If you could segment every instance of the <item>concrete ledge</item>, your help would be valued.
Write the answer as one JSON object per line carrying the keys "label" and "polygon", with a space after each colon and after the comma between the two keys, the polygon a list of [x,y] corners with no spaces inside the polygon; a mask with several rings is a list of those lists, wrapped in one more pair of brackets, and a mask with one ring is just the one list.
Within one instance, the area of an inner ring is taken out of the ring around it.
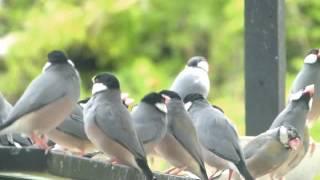
{"label": "concrete ledge", "polygon": [[[12,171],[17,172],[23,171],[34,172],[43,172],[44,176],[48,173],[54,175],[66,178],[77,179],[83,179],[98,180],[102,179],[115,180],[123,179],[134,180],[144,180],[145,178],[143,174],[134,169],[125,166],[108,164],[97,160],[93,160],[86,158],[64,154],[65,153],[49,152],[46,156],[43,150],[38,149],[34,148],[24,148],[4,147],[0,147],[0,172],[8,172]],[[174,176],[173,176],[156,173],[155,174],[158,180],[195,180],[191,178]],[[15,179],[23,179],[18,177]]]}

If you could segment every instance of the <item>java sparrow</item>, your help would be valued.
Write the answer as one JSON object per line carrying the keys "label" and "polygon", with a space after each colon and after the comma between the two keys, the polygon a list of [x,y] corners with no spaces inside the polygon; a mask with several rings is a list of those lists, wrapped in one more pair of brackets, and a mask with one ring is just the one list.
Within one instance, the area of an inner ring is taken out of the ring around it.
{"label": "java sparrow", "polygon": [[170,88],[170,90],[177,92],[180,95],[181,99],[184,99],[186,95],[193,93],[198,93],[206,97],[208,96],[210,88],[210,83],[208,73],[209,69],[209,65],[207,59],[203,57],[199,56],[195,56],[188,60],[186,67],[178,74]]}
{"label": "java sparrow", "polygon": [[[27,146],[31,146],[32,144],[32,143],[29,138],[23,136],[19,134],[7,134],[9,135],[4,135],[0,136],[0,145],[9,146],[14,146],[18,147]],[[9,113],[12,109],[12,105],[7,101],[1,93],[0,94],[0,124],[2,124],[6,119]]]}
{"label": "java sparrow", "polygon": [[291,94],[295,93],[299,91],[305,87],[311,84],[314,84],[315,92],[312,101],[312,103],[310,111],[308,115],[308,120],[310,121],[314,120],[318,118],[320,114],[320,54],[319,49],[312,49],[304,59],[304,64],[302,68],[298,74],[293,82],[291,89]]}
{"label": "java sparrow", "polygon": [[71,151],[71,152],[80,153],[82,156],[83,154],[92,152],[95,150],[95,146],[90,141],[85,133],[84,127],[83,112],[83,107],[79,104],[77,104],[74,108],[70,115],[66,117],[64,121],[58,126],[54,129],[49,132],[48,135],[49,139],[56,143],[58,145]]}
{"label": "java sparrow", "polygon": [[139,138],[143,144],[145,150],[147,154],[152,153],[155,146],[157,144],[161,141],[165,134],[167,130],[167,122],[166,118],[167,108],[165,104],[165,100],[160,94],[155,92],[151,92],[144,96],[139,104],[132,110],[131,114],[134,125]]}
{"label": "java sparrow", "polygon": [[41,148],[47,148],[47,145],[37,136],[46,134],[51,130],[58,126],[71,112],[76,103],[79,98],[80,92],[80,77],[71,60],[68,60],[64,53],[60,51],[53,51],[48,54],[48,61],[44,67],[42,73],[31,82],[23,94],[14,106],[7,119],[0,127],[0,134],[21,133],[29,135],[35,143],[40,145]]}
{"label": "java sparrow", "polygon": [[166,104],[168,112],[167,113],[168,129],[166,134],[162,140],[155,148],[156,153],[158,154],[174,166],[180,169],[184,169],[189,171],[195,174],[201,179],[208,179],[206,171],[203,160],[200,144],[196,130],[193,124],[189,115],[185,109],[182,101],[179,95],[175,92],[166,90],[162,90],[160,94],[167,99],[167,104]]}
{"label": "java sparrow", "polygon": [[233,125],[229,121],[225,114],[218,109],[214,107],[200,94],[188,94],[184,100],[185,106],[188,111],[195,126],[201,144],[204,160],[208,165],[216,168],[220,170],[230,169],[231,171],[229,178],[231,180],[232,171],[238,169],[240,173],[246,180],[253,179],[248,170],[246,166],[245,161],[241,147],[239,143],[239,138],[237,133]]}
{"label": "java sparrow", "polygon": [[314,87],[315,86],[311,85],[293,94],[291,94],[289,103],[286,108],[282,111],[272,124],[270,128],[271,129],[278,127],[282,125],[290,125],[296,129],[301,137],[302,142],[296,151],[290,152],[289,156],[286,162],[282,166],[278,168],[273,172],[272,171],[272,176],[277,177],[281,177],[288,173],[288,172],[299,164],[307,153],[309,146],[309,134],[308,129],[306,125],[307,115],[309,111],[309,102],[314,92]]}
{"label": "java sparrow", "polygon": [[282,126],[272,129],[267,130],[266,132],[262,133],[257,136],[246,145],[243,150],[246,161],[247,166],[251,174],[255,178],[257,178],[267,174],[273,171],[282,165],[287,159],[291,151],[295,151],[298,147],[301,141],[301,139],[296,128],[289,125],[282,125]]}
{"label": "java sparrow", "polygon": [[135,168],[145,174],[147,180],[151,180],[155,178],[147,163],[146,154],[142,145],[134,128],[130,113],[122,103],[120,95],[120,84],[117,78],[113,75],[109,73],[102,73],[93,77],[92,96],[84,108],[84,113],[85,131],[88,137],[97,148],[107,154],[111,159],[116,160],[121,163]]}

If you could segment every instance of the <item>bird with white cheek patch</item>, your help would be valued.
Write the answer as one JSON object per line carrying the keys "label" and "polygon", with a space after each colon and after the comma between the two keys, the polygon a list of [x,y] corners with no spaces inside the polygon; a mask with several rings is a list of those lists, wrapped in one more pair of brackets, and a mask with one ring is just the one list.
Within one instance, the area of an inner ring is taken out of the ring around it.
{"label": "bird with white cheek patch", "polygon": [[210,83],[208,74],[209,70],[209,65],[207,60],[203,57],[199,56],[195,56],[188,60],[186,67],[181,71],[175,79],[170,88],[170,90],[174,91],[174,92],[178,93],[181,98],[184,99],[186,95],[190,94],[195,93],[201,94],[202,96],[207,97],[209,93],[210,87]]}
{"label": "bird with white cheek patch", "polygon": [[231,179],[233,171],[238,172],[247,180],[253,179],[249,172],[247,168],[241,147],[240,147],[238,135],[234,127],[229,121],[225,114],[219,109],[213,106],[200,94],[188,94],[184,100],[185,106],[188,111],[190,115],[197,132],[201,145],[202,152],[204,159],[205,163],[210,166],[216,168],[216,172],[211,176],[213,178],[218,171],[228,169],[230,170],[229,179]]}
{"label": "bird with white cheek patch", "polygon": [[85,131],[88,137],[97,148],[107,154],[112,160],[132,167],[145,174],[147,180],[151,180],[155,179],[148,165],[145,152],[143,147],[134,128],[132,120],[129,112],[123,104],[121,99],[120,84],[117,78],[113,75],[109,73],[100,73],[93,78],[92,96],[84,108],[84,113]]}
{"label": "bird with white cheek patch", "polygon": [[162,140],[155,148],[156,153],[157,153],[175,167],[167,172],[168,173],[177,175],[181,170],[186,170],[191,172],[200,178],[205,180],[208,179],[206,171],[204,164],[199,140],[194,126],[189,115],[184,107],[184,105],[179,95],[172,91],[164,90],[159,93],[167,99],[166,105],[168,110],[167,114],[168,128],[166,134]]}
{"label": "bird with white cheek patch", "polygon": [[260,134],[250,141],[244,148],[244,155],[246,159],[246,163],[249,170],[251,174],[254,178],[258,178],[265,175],[273,172],[280,167],[285,163],[289,156],[291,152],[296,151],[298,147],[301,143],[301,138],[299,135],[297,130],[293,127],[289,125],[285,125],[272,129]]}
{"label": "bird with white cheek patch", "polygon": [[71,60],[68,59],[62,51],[53,51],[48,54],[48,61],[44,67],[42,73],[32,81],[14,106],[7,119],[0,127],[0,134],[23,133],[31,136],[32,140],[42,148],[47,149],[46,140],[39,137],[46,134],[57,126],[70,114],[78,99],[80,94],[80,77]]}
{"label": "bird with white cheek patch", "polygon": [[167,122],[166,117],[167,109],[165,104],[165,100],[160,94],[155,92],[151,92],[144,96],[139,104],[132,110],[131,114],[135,129],[137,133],[140,140],[143,144],[147,154],[152,153],[155,147],[163,138],[167,130]]}
{"label": "bird with white cheek patch", "polygon": [[284,125],[289,125],[295,128],[298,132],[301,137],[302,142],[296,151],[290,152],[289,156],[286,162],[280,167],[273,172],[272,171],[273,176],[278,177],[282,177],[286,175],[286,174],[300,163],[308,151],[310,138],[307,126],[306,127],[306,122],[309,111],[310,101],[314,93],[314,85],[309,85],[303,89],[291,95],[289,103],[285,109],[281,112],[271,125],[270,129],[272,129]]}

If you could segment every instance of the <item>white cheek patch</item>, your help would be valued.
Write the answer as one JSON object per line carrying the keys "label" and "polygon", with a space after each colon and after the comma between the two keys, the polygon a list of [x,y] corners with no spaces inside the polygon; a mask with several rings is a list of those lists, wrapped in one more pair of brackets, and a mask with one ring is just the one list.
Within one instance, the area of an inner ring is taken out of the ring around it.
{"label": "white cheek patch", "polygon": [[163,103],[156,103],[155,105],[157,109],[161,111],[162,112],[167,113],[167,108],[165,104]]}
{"label": "white cheek patch", "polygon": [[316,62],[318,57],[316,57],[318,56],[314,54],[310,54],[304,59],[304,63],[311,64],[315,63]]}
{"label": "white cheek patch", "polygon": [[49,62],[47,62],[44,66],[42,70],[42,72],[45,72],[52,64]]}
{"label": "white cheek patch", "polygon": [[209,70],[209,66],[207,61],[202,61],[198,63],[197,67],[198,67],[206,71],[207,73]]}
{"label": "white cheek patch", "polygon": [[190,107],[191,109],[192,103],[193,102],[187,102],[184,106],[187,111],[189,111]]}
{"label": "white cheek patch", "polygon": [[299,91],[290,95],[290,101],[294,101],[299,99],[303,94],[303,93],[302,89],[301,91]]}
{"label": "white cheek patch", "polygon": [[279,128],[280,134],[279,132],[280,136],[279,138],[281,143],[287,146],[288,146],[289,139],[288,136],[288,129],[286,127],[282,126]]}
{"label": "white cheek patch", "polygon": [[108,89],[109,88],[102,83],[94,83],[93,87],[92,88],[92,94],[96,94],[95,93],[103,91]]}
{"label": "white cheek patch", "polygon": [[69,64],[73,67],[75,67],[74,63],[69,59],[67,62],[69,63],[67,64]]}

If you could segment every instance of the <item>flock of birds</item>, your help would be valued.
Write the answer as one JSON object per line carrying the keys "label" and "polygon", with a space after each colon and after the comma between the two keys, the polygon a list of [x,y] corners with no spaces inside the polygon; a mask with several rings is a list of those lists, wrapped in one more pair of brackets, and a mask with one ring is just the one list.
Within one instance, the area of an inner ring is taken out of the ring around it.
{"label": "flock of birds", "polygon": [[[120,163],[134,168],[143,173],[147,180],[156,179],[148,164],[146,156],[150,154],[158,155],[174,166],[165,173],[178,174],[182,171],[188,171],[204,180],[217,178],[222,171],[229,170],[229,179],[233,177],[233,172],[240,174],[245,180],[252,180],[267,174],[274,178],[281,178],[300,163],[309,148],[309,134],[307,126],[307,120],[315,119],[319,116],[320,80],[320,53],[318,49],[314,49],[304,58],[304,65],[293,83],[289,102],[285,108],[276,118],[268,130],[253,138],[243,149],[240,145],[239,138],[236,130],[221,108],[211,104],[207,99],[210,87],[208,61],[204,58],[199,56],[193,57],[188,61],[186,67],[178,74],[169,90],[147,93],[135,107],[128,111],[128,97],[121,95],[120,84],[115,75],[106,72],[98,74],[92,78],[92,97],[79,101],[80,93],[80,76],[73,63],[60,51],[53,51],[48,54],[48,60],[41,74],[33,80],[13,107],[1,95],[0,110],[0,145],[21,147],[35,144],[40,148],[49,150],[48,142],[52,141],[58,146],[69,151],[83,155],[99,150],[106,154],[113,164]],[[208,178],[207,172],[208,167],[213,167],[217,170]]]}

